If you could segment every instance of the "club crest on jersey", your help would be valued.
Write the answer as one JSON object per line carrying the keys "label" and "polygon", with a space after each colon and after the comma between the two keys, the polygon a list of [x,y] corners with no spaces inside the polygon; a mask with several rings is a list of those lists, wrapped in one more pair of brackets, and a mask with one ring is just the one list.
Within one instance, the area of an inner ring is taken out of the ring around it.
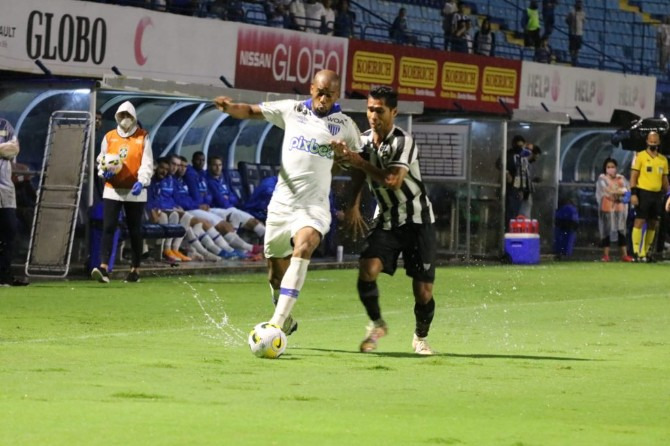
{"label": "club crest on jersey", "polygon": [[341,126],[337,124],[329,123],[327,125],[330,134],[334,136],[340,132]]}
{"label": "club crest on jersey", "polygon": [[121,159],[125,159],[127,157],[129,149],[129,147],[124,145],[125,146],[121,146],[119,150],[119,156]]}

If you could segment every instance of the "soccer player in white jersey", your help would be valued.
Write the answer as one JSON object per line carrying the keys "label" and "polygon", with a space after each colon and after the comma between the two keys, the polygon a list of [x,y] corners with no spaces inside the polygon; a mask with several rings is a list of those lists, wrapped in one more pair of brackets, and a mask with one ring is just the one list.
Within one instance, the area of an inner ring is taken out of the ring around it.
{"label": "soccer player in white jersey", "polygon": [[252,104],[234,103],[229,97],[218,97],[214,101],[217,108],[237,119],[264,119],[284,130],[281,166],[278,182],[269,205],[266,227],[264,254],[268,260],[269,280],[276,306],[274,314],[269,322],[280,326],[286,334],[292,333],[297,327],[290,314],[305,280],[311,256],[329,230],[331,219],[329,196],[333,163],[333,153],[330,143],[332,139],[344,140],[351,147],[358,147],[360,143],[360,133],[354,122],[342,113],[338,104],[341,86],[338,74],[329,70],[321,70],[315,74],[310,87],[310,99],[306,101],[288,100]]}
{"label": "soccer player in white jersey", "polygon": [[370,319],[366,335],[360,346],[360,352],[370,352],[376,349],[378,339],[388,333],[388,327],[381,315],[376,279],[381,272],[393,275],[397,267],[398,258],[402,252],[406,274],[413,279],[412,286],[415,299],[414,311],[416,324],[412,345],[413,350],[419,355],[432,355],[433,351],[426,340],[434,314],[433,284],[435,276],[436,237],[434,227],[434,214],[425,186],[422,182],[418,158],[418,149],[411,135],[393,123],[397,112],[397,93],[388,87],[376,87],[370,91],[367,102],[367,117],[371,128],[362,135],[363,148],[350,150],[344,142],[334,141],[333,147],[339,161],[346,162],[354,169],[352,177],[353,200],[345,214],[345,221],[354,229],[354,237],[368,229],[360,213],[361,191],[366,177],[370,189],[377,202],[374,226],[367,237],[366,247],[360,255],[358,282],[357,286],[360,298]]}

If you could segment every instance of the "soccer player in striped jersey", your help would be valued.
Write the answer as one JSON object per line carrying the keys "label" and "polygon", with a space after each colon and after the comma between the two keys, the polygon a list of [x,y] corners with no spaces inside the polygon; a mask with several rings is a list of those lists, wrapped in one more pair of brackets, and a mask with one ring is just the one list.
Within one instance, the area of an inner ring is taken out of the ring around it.
{"label": "soccer player in striped jersey", "polygon": [[377,202],[374,225],[367,236],[366,248],[361,253],[357,286],[360,298],[370,319],[365,337],[360,346],[360,352],[371,352],[377,348],[378,339],[387,334],[388,328],[381,314],[378,289],[376,279],[380,273],[394,274],[397,267],[398,258],[402,253],[407,276],[412,277],[412,287],[415,299],[414,311],[416,323],[412,344],[413,351],[421,355],[432,355],[433,351],[426,340],[434,314],[433,286],[435,274],[436,239],[434,227],[434,214],[425,186],[422,182],[418,158],[418,149],[409,133],[393,124],[397,112],[397,93],[389,87],[377,87],[370,91],[367,102],[367,117],[371,128],[362,135],[363,148],[361,152],[340,141],[332,141],[337,161],[354,168],[352,178],[353,200],[346,212],[345,220],[353,230],[355,236],[368,229],[360,212],[361,193],[365,178]]}

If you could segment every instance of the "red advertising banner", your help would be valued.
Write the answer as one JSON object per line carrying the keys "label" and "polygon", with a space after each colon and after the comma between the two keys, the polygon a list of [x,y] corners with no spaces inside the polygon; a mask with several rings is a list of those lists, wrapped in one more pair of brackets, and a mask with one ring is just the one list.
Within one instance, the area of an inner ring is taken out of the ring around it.
{"label": "red advertising banner", "polygon": [[361,93],[365,96],[372,86],[389,85],[397,90],[401,100],[424,101],[426,108],[473,111],[505,114],[506,110],[499,102],[503,101],[509,109],[518,108],[521,61],[510,60],[404,46],[393,45],[355,40],[350,40],[348,51],[348,66],[346,79],[347,91]]}
{"label": "red advertising banner", "polygon": [[344,78],[347,39],[285,30],[247,26],[241,26],[238,31],[235,78],[235,88],[270,91],[280,93],[293,93],[308,94],[313,74],[322,69],[331,69]]}

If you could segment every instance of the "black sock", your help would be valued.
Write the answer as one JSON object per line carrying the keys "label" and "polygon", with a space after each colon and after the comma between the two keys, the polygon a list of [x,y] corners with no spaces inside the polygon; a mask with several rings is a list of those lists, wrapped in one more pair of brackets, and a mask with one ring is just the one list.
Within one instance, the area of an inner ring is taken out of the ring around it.
{"label": "black sock", "polygon": [[381,311],[379,305],[379,291],[377,287],[376,281],[369,282],[363,281],[359,279],[357,283],[357,287],[360,299],[363,304],[370,319],[374,321],[381,319]]}
{"label": "black sock", "polygon": [[432,297],[429,302],[425,304],[415,303],[414,311],[416,322],[416,326],[415,333],[418,337],[422,337],[422,338],[427,336],[434,316],[435,308],[435,302]]}

